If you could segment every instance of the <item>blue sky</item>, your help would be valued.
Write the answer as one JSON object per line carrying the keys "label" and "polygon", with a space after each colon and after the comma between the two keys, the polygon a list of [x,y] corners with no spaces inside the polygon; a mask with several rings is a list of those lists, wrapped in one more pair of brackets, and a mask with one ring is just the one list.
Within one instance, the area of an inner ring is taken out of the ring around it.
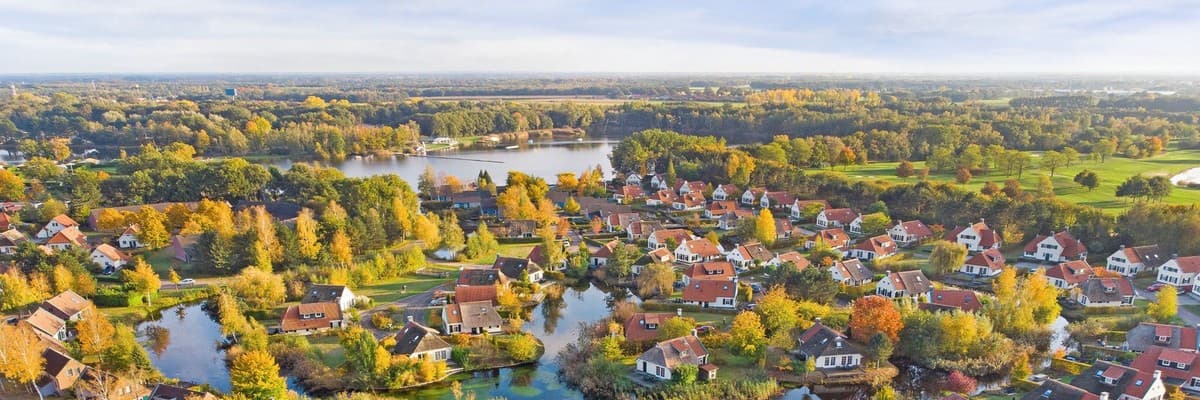
{"label": "blue sky", "polygon": [[1200,0],[1094,0],[1090,1],[906,0],[691,1],[561,0],[495,1],[417,0],[383,1],[143,0],[0,0],[0,73],[117,72],[529,72],[889,73],[1143,73],[1200,74]]}

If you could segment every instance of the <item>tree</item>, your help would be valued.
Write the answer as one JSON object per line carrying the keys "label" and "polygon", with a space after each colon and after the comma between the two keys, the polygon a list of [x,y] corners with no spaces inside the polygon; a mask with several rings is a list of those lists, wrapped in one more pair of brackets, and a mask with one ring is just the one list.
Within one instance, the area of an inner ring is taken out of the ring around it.
{"label": "tree", "polygon": [[872,396],[872,400],[899,400],[900,398],[895,391],[895,389],[887,385],[885,385],[878,388],[874,395]]}
{"label": "tree", "polygon": [[1013,379],[1027,379],[1032,372],[1029,363],[1028,354],[1022,351],[1013,362],[1013,365],[1011,374]]}
{"label": "tree", "polygon": [[127,226],[127,220],[126,215],[116,209],[111,208],[107,208],[100,211],[98,215],[96,224],[98,229],[106,231],[110,231],[120,229]]}
{"label": "tree", "polygon": [[238,297],[244,301],[248,307],[254,310],[266,310],[274,307],[286,300],[286,289],[282,277],[255,267],[247,267],[230,282],[230,287]]}
{"label": "tree", "polygon": [[657,294],[666,297],[670,297],[673,293],[675,278],[675,273],[673,268],[669,264],[653,263],[643,268],[641,272],[636,278],[639,297],[646,298]]}
{"label": "tree", "polygon": [[969,394],[973,393],[977,386],[977,381],[973,378],[965,374],[958,370],[953,370],[947,376],[943,385],[943,389],[954,393]]}
{"label": "tree", "polygon": [[318,233],[318,226],[311,209],[304,208],[296,218],[294,228],[298,253],[303,261],[315,261],[321,252],[321,245]]}
{"label": "tree", "polygon": [[414,219],[414,236],[418,241],[422,242],[422,247],[427,250],[439,248],[441,244],[441,238],[435,215],[417,214]]}
{"label": "tree", "polygon": [[691,385],[695,383],[700,369],[696,365],[683,363],[675,368],[672,372],[672,381],[682,385]]}
{"label": "tree", "polygon": [[178,286],[182,279],[181,277],[174,268],[170,268],[168,271],[169,280],[173,285]]}
{"label": "tree", "polygon": [[1119,185],[1116,190],[1116,196],[1121,197],[1131,197],[1140,200],[1149,197],[1150,193],[1149,183],[1148,180],[1140,175],[1134,175]]}
{"label": "tree", "polygon": [[137,213],[135,218],[141,231],[137,234],[139,242],[150,249],[157,249],[166,246],[170,239],[170,235],[166,228],[166,215],[149,206],[143,206]]}
{"label": "tree", "polygon": [[836,161],[838,164],[843,166],[843,171],[848,166],[854,164],[857,156],[852,148],[848,147],[843,147],[839,153],[838,153]]}
{"label": "tree", "polygon": [[1093,144],[1091,152],[1097,155],[1101,163],[1105,162],[1117,149],[1117,145],[1114,139],[1102,139]]}
{"label": "tree", "polygon": [[662,321],[658,329],[656,340],[660,342],[683,336],[690,335],[696,328],[697,323],[692,317],[673,317]]}
{"label": "tree", "polygon": [[884,333],[893,343],[898,340],[900,331],[904,326],[899,312],[891,301],[883,296],[872,295],[855,300],[852,306],[852,311],[848,326],[851,332],[851,338],[862,343],[868,342],[875,333]]}
{"label": "tree", "polygon": [[758,314],[747,311],[743,311],[736,315],[733,320],[730,330],[731,335],[729,343],[733,352],[739,354],[747,356],[755,356],[759,355],[762,348],[766,341],[765,329]]}
{"label": "tree", "polygon": [[0,351],[0,374],[7,379],[21,384],[30,385],[41,399],[41,393],[33,385],[42,374],[45,361],[42,355],[47,346],[27,325],[18,325],[0,324]]}
{"label": "tree", "polygon": [[0,293],[0,309],[5,311],[18,309],[41,301],[49,297],[48,288],[35,286],[34,279],[29,278],[17,268],[9,268],[7,272],[0,274]]}
{"label": "tree", "polygon": [[90,357],[97,357],[101,360],[103,360],[102,354],[113,345],[113,339],[116,332],[114,327],[103,314],[101,314],[93,306],[86,309],[84,313],[87,317],[79,321],[76,326],[80,349],[85,356]]}
{"label": "tree", "polygon": [[1082,186],[1087,188],[1089,192],[1099,186],[1100,182],[1098,174],[1093,171],[1085,169],[1077,174],[1074,178],[1074,182]]}
{"label": "tree", "polygon": [[967,248],[963,245],[958,243],[942,240],[933,243],[932,249],[929,258],[929,264],[930,268],[935,274],[940,275],[951,273],[956,270],[965,263],[967,252]]}
{"label": "tree", "polygon": [[1045,175],[1040,175],[1037,187],[1037,193],[1039,198],[1051,198],[1055,195],[1053,183],[1049,177]]}
{"label": "tree", "polygon": [[868,236],[876,236],[885,233],[891,223],[890,217],[884,212],[878,212],[864,216],[861,225],[863,235]]}
{"label": "tree", "polygon": [[139,257],[135,259],[133,268],[127,268],[122,269],[122,279],[132,290],[143,293],[146,299],[147,304],[151,303],[154,294],[158,291],[161,286],[161,281],[159,276],[153,270],[149,264]]}
{"label": "tree", "polygon": [[426,198],[431,199],[433,198],[437,189],[437,179],[432,167],[428,165],[418,177],[418,192]]}
{"label": "tree", "polygon": [[966,184],[970,182],[972,178],[971,172],[966,168],[959,167],[956,171],[956,176],[955,181],[960,184]]}
{"label": "tree", "polygon": [[567,214],[572,215],[576,215],[580,212],[581,208],[580,204],[575,200],[574,196],[570,196],[565,202],[563,207],[563,211]]}
{"label": "tree", "polygon": [[520,333],[513,336],[509,342],[506,350],[509,356],[516,361],[523,362],[534,360],[537,356],[539,345],[537,339],[530,334],[526,333]]}
{"label": "tree", "polygon": [[629,276],[632,272],[632,264],[637,261],[639,256],[638,252],[634,246],[617,242],[613,248],[611,256],[608,258],[603,270],[610,276],[619,280]]}
{"label": "tree", "polygon": [[495,237],[489,230],[485,222],[481,222],[475,233],[468,238],[464,254],[467,258],[474,259],[482,257],[493,253],[499,250],[499,244]]}
{"label": "tree", "polygon": [[26,189],[24,180],[19,176],[8,169],[2,169],[0,172],[0,199],[7,201],[19,201],[24,199]]}
{"label": "tree", "polygon": [[776,237],[776,230],[775,221],[771,212],[769,209],[763,208],[755,219],[754,230],[754,234],[755,238],[768,247],[774,244]]}
{"label": "tree", "polygon": [[755,310],[761,317],[766,329],[766,333],[772,335],[779,333],[787,333],[797,326],[800,320],[798,313],[798,304],[789,297],[782,286],[774,286],[759,299]]}
{"label": "tree", "polygon": [[903,178],[907,178],[916,174],[915,169],[912,163],[907,160],[902,160],[896,169],[896,176]]}
{"label": "tree", "polygon": [[1163,323],[1167,323],[1173,320],[1177,313],[1178,302],[1177,295],[1177,291],[1173,285],[1164,285],[1157,294],[1157,299],[1147,308],[1147,313],[1157,321]]}
{"label": "tree", "polygon": [[593,233],[594,234],[598,234],[603,230],[604,226],[604,222],[597,216],[592,218],[589,222],[590,227]]}
{"label": "tree", "polygon": [[245,352],[237,356],[230,367],[230,379],[233,393],[254,400],[270,400],[283,399],[287,390],[285,379],[279,375],[279,367],[273,356],[263,350],[255,350]]}
{"label": "tree", "polygon": [[878,367],[883,362],[887,362],[893,352],[893,344],[884,332],[876,332],[871,338],[866,350],[870,360],[874,362],[875,366]]}
{"label": "tree", "polygon": [[349,238],[344,231],[340,230],[335,231],[330,241],[329,248],[329,252],[335,262],[342,266],[349,266],[353,261],[353,254]]}
{"label": "tree", "polygon": [[1042,156],[1040,162],[1040,168],[1049,171],[1052,178],[1055,174],[1055,171],[1059,168],[1064,167],[1068,165],[1068,160],[1066,156],[1054,150],[1050,150],[1045,152]]}
{"label": "tree", "polygon": [[1147,193],[1148,197],[1157,201],[1161,201],[1165,197],[1169,196],[1174,186],[1166,176],[1155,176],[1147,179]]}

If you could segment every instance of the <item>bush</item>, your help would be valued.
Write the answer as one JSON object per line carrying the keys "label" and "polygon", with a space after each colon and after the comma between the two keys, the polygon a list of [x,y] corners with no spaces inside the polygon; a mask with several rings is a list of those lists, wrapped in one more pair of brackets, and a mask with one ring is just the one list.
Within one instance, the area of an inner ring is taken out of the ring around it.
{"label": "bush", "polygon": [[1091,366],[1090,365],[1083,363],[1068,360],[1060,358],[1053,358],[1051,361],[1051,368],[1068,374],[1075,375],[1079,374],[1084,370]]}
{"label": "bush", "polygon": [[549,280],[562,280],[565,278],[565,274],[560,271],[545,271],[544,274],[545,278]]}
{"label": "bush", "polygon": [[390,330],[394,328],[394,322],[389,316],[382,312],[377,312],[372,314],[371,319],[372,324],[375,328],[379,329]]}
{"label": "bush", "polygon": [[694,384],[697,378],[700,369],[696,366],[691,364],[683,364],[676,367],[672,372],[672,380],[680,384],[687,385]]}

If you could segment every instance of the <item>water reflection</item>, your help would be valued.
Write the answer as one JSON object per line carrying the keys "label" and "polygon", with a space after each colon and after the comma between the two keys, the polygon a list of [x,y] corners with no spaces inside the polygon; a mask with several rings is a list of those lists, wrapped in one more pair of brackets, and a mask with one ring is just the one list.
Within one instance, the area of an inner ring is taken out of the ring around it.
{"label": "water reflection", "polygon": [[207,383],[218,390],[227,392],[230,388],[229,374],[225,361],[225,351],[217,346],[222,338],[220,325],[202,309],[203,303],[175,307],[172,313],[161,313],[138,325],[139,338],[150,354],[151,363],[162,372],[165,376],[195,383]]}

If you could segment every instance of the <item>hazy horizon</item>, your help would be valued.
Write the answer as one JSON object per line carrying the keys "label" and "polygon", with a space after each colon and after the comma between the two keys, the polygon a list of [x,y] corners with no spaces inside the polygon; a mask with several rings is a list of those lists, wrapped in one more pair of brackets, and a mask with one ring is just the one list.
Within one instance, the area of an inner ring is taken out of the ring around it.
{"label": "hazy horizon", "polygon": [[287,2],[218,0],[199,2],[133,0],[110,4],[81,1],[42,1],[0,0],[0,52],[6,55],[0,75],[213,74],[253,75],[404,74],[780,75],[1007,76],[1188,76],[1200,73],[1200,0],[1115,1],[877,0],[859,2],[769,1],[746,4],[713,1],[671,2],[537,0],[517,3],[450,1],[368,1],[345,4],[310,1]]}

